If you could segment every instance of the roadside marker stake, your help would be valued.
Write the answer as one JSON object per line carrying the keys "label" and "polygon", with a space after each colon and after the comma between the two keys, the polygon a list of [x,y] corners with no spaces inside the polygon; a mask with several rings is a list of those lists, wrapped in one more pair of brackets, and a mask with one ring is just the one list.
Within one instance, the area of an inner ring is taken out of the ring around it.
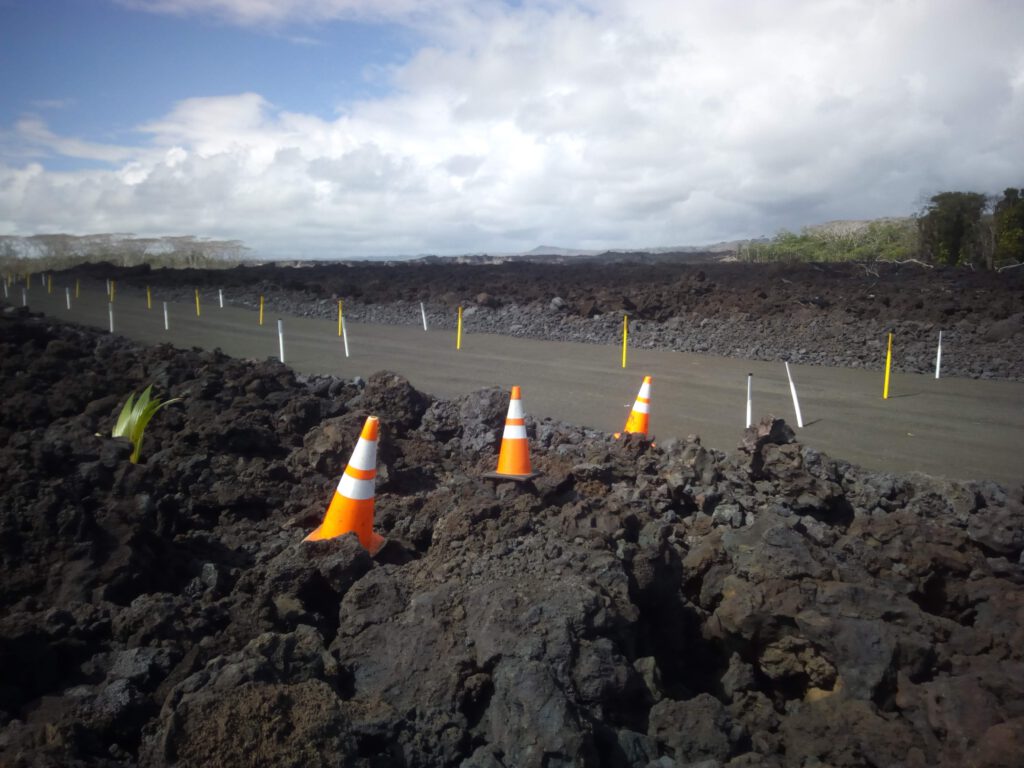
{"label": "roadside marker stake", "polygon": [[164,327],[165,331],[169,330],[168,313],[167,301],[163,301],[163,307]]}
{"label": "roadside marker stake", "polygon": [[746,428],[750,428],[752,425],[752,373],[748,373],[747,382],[746,414]]}
{"label": "roadside marker stake", "polygon": [[114,280],[110,280],[109,293],[109,299],[110,303],[113,303],[115,298],[116,292],[116,284]]}
{"label": "roadside marker stake", "polygon": [[627,366],[627,352],[628,330],[628,315],[623,315],[622,356],[621,366],[624,370]]}
{"label": "roadside marker stake", "polygon": [[67,310],[71,310],[71,300],[70,289],[69,287],[65,289],[66,300],[66,304]]}
{"label": "roadside marker stake", "polygon": [[463,309],[461,306],[458,308],[457,327],[457,334],[456,349],[459,350],[461,349],[461,345],[463,324]]}
{"label": "roadside marker stake", "polygon": [[114,332],[114,323],[113,302],[108,303],[109,325],[109,331],[112,335]]}
{"label": "roadside marker stake", "polygon": [[421,300],[420,304],[422,320],[423,325],[423,329],[425,332],[428,330],[426,314],[425,313],[425,308],[423,303]]}
{"label": "roadside marker stake", "polygon": [[200,311],[200,300],[198,288],[195,288],[195,298],[196,314],[199,318],[201,314]]}
{"label": "roadside marker stake", "polygon": [[347,336],[347,330],[344,318],[342,315],[341,320],[341,326],[344,351],[346,358],[350,357],[349,356],[349,348]]}
{"label": "roadside marker stake", "polygon": [[151,288],[147,284],[146,289],[147,310],[151,310],[152,305],[151,292]]}
{"label": "roadside marker stake", "polygon": [[219,289],[218,288],[219,308],[223,309],[224,304],[223,293],[223,288]]}
{"label": "roadside marker stake", "polygon": [[883,399],[888,399],[889,393],[890,376],[892,355],[892,350],[893,332],[888,332],[888,342],[885,366],[883,393]]}
{"label": "roadside marker stake", "polygon": [[75,286],[75,299],[79,298],[80,281],[76,277]]}
{"label": "roadside marker stake", "polygon": [[942,353],[942,330],[940,330],[939,335],[936,359],[935,376],[936,380],[940,378],[941,361]]}
{"label": "roadside marker stake", "polygon": [[23,307],[27,306],[27,289],[23,288],[22,291],[22,305]]}
{"label": "roadside marker stake", "polygon": [[341,337],[342,336],[343,310],[342,302],[340,299],[338,302],[338,336]]}
{"label": "roadside marker stake", "polygon": [[277,322],[278,327],[279,343],[279,354],[281,364],[285,363],[284,346],[283,322],[280,318]]}
{"label": "roadside marker stake", "polygon": [[794,382],[790,372],[789,363],[785,361],[785,367],[793,401],[793,402],[798,428],[803,428],[803,421],[800,407]]}
{"label": "roadside marker stake", "polygon": [[260,294],[259,311],[259,326],[263,327],[264,303],[264,296]]}

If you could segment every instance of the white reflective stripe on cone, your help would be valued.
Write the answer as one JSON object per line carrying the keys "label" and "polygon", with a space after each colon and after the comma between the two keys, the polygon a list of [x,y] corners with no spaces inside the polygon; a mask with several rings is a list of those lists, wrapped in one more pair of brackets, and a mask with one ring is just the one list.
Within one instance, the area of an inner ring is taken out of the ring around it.
{"label": "white reflective stripe on cone", "polygon": [[355,469],[362,470],[372,470],[376,469],[376,453],[377,445],[376,441],[369,441],[360,437],[350,459],[348,464]]}
{"label": "white reflective stripe on cone", "polygon": [[638,401],[633,405],[633,411],[646,414],[649,413],[649,404]]}
{"label": "white reflective stripe on cone", "polygon": [[364,500],[374,498],[375,492],[375,484],[374,480],[360,480],[352,477],[346,474],[343,474],[338,486],[337,492],[347,498],[354,500]]}
{"label": "white reflective stripe on cone", "polygon": [[511,399],[509,405],[507,417],[509,419],[520,419],[524,418],[524,412],[521,399]]}
{"label": "white reflective stripe on cone", "polygon": [[527,439],[527,434],[525,425],[514,425],[506,424],[504,428],[503,439],[520,439],[524,440]]}
{"label": "white reflective stripe on cone", "polygon": [[638,397],[650,399],[650,391],[651,385],[646,382],[642,384]]}

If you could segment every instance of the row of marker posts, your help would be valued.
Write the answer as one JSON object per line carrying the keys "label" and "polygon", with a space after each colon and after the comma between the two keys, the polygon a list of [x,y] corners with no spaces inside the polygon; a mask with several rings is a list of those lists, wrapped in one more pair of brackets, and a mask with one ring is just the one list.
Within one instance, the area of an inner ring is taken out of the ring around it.
{"label": "row of marker posts", "polygon": [[[790,369],[788,361],[784,361],[784,365],[792,399],[797,425],[801,430],[804,426],[801,410],[795,385]],[[746,412],[745,427],[748,429],[753,426],[752,417],[753,412],[752,403],[753,374],[748,372],[747,379],[746,404]]]}
{"label": "row of marker posts", "polygon": [[[884,376],[883,385],[883,399],[888,399],[889,393],[892,358],[892,352],[894,333],[890,331],[887,335],[887,347]],[[943,335],[943,331],[939,330],[938,344],[937,344],[935,368],[935,379],[939,379],[941,375],[942,347]]]}
{"label": "row of marker posts", "polygon": [[[890,386],[894,332],[889,331],[887,335],[887,344],[883,383],[883,399],[888,399]],[[788,362],[784,362],[785,368],[790,389],[798,427],[803,428],[802,415],[795,386]],[[750,428],[752,424],[752,373],[748,373],[747,384],[746,427]],[[943,331],[940,329],[936,353],[935,372],[934,376],[936,380],[941,378],[941,369]],[[623,356],[625,361],[625,336]]]}
{"label": "row of marker posts", "polygon": [[[108,299],[108,325],[110,334],[114,332],[114,315],[113,308],[116,296],[116,280],[106,279],[106,291]],[[167,301],[162,302],[164,330],[169,332],[169,315]],[[152,310],[152,290],[148,284],[145,289],[147,310]],[[195,288],[195,304],[197,317],[201,317],[201,308],[199,290]],[[71,287],[65,287],[66,309],[71,311]],[[76,300],[80,295],[80,281],[76,278],[74,293]],[[223,289],[218,289],[219,305],[223,309]],[[25,303],[25,298],[23,293],[23,306]],[[262,310],[261,312],[261,325],[262,323]]]}
{"label": "row of marker posts", "polygon": [[[343,308],[343,302],[339,299],[337,309],[337,328],[338,336],[342,339],[345,357],[350,357],[350,353],[346,325]],[[279,358],[281,362],[285,363],[285,352],[283,320],[279,319],[278,324],[279,350]],[[462,309],[460,306],[458,320],[457,349],[461,348]],[[259,308],[259,324],[263,325],[264,298],[261,294]],[[424,331],[428,330],[425,308],[421,301],[420,305]],[[220,292],[220,302],[223,307],[223,299],[222,292]],[[198,312],[198,291],[196,298]]]}
{"label": "row of marker posts", "polygon": [[[887,346],[883,385],[883,399],[888,399],[891,375],[893,332],[888,332],[887,337]],[[350,356],[346,325],[343,310],[343,302],[338,300],[338,334],[342,339],[346,358]],[[795,411],[798,427],[803,427],[802,418],[795,386],[788,362],[784,362]],[[109,302],[108,313],[110,333],[114,332],[113,306],[116,295],[116,281],[107,278],[106,287]],[[628,353],[629,315],[623,314],[621,367],[627,368]],[[748,374],[746,424],[747,428],[752,425],[752,374]],[[456,350],[461,350],[463,331],[463,307],[459,305],[457,316]],[[941,375],[942,341],[942,331],[940,330],[936,355],[935,378],[939,379]],[[53,292],[53,275],[40,273],[40,282],[49,294]],[[279,349],[280,360],[284,363],[283,321],[278,320]],[[259,325],[263,326],[265,298],[261,293],[259,301]],[[27,289],[30,284],[29,274],[25,276],[25,286],[22,290],[22,305],[27,307]],[[196,315],[201,316],[200,294],[197,287],[194,291]],[[169,330],[169,320],[167,302],[163,301],[164,330]],[[428,330],[428,326],[424,303],[420,302],[421,315],[424,332]],[[152,295],[150,287],[146,285],[147,310],[152,308]],[[65,287],[66,309],[71,310],[71,290]],[[9,297],[10,278],[4,278],[3,285],[5,299]],[[218,301],[220,309],[224,307],[223,289],[218,289]],[[75,299],[80,296],[80,281],[75,279]]]}

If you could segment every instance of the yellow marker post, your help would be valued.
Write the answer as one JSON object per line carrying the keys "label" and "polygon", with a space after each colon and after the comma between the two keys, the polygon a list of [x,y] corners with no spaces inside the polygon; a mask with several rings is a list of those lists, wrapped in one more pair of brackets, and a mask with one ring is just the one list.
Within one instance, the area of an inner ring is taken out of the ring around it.
{"label": "yellow marker post", "polygon": [[52,273],[48,274],[47,291],[50,295],[53,291],[53,286]]}
{"label": "yellow marker post", "polygon": [[342,302],[340,299],[338,302],[338,319],[337,323],[338,331],[338,337],[342,336],[342,325],[343,321],[342,308]]}
{"label": "yellow marker post", "polygon": [[151,310],[151,304],[152,306],[151,297],[151,288],[147,284],[146,288],[147,310]]}
{"label": "yellow marker post", "polygon": [[259,325],[261,326],[263,325],[264,305],[264,297],[265,296],[261,295],[259,305]]}
{"label": "yellow marker post", "polygon": [[628,331],[628,315],[624,315],[623,320],[622,352],[622,361],[621,366],[624,370],[627,366],[627,353]]}
{"label": "yellow marker post", "polygon": [[885,367],[883,395],[883,399],[888,399],[889,393],[890,374],[891,368],[893,332],[888,333],[888,343]]}
{"label": "yellow marker post", "polygon": [[461,351],[461,345],[463,322],[462,316],[463,314],[463,309],[461,306],[458,308],[457,329],[457,338],[456,349]]}
{"label": "yellow marker post", "polygon": [[195,288],[195,302],[197,318],[201,315],[200,308],[200,300],[198,288]]}
{"label": "yellow marker post", "polygon": [[110,303],[114,303],[115,293],[115,281],[111,279],[110,284],[110,294],[109,299]]}
{"label": "yellow marker post", "polygon": [[76,279],[75,284],[75,299],[79,298],[80,284],[79,279]]}

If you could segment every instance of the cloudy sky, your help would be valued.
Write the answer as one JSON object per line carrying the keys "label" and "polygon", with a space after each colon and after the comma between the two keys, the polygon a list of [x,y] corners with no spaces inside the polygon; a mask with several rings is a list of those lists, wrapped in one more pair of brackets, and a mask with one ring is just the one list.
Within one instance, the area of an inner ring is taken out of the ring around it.
{"label": "cloudy sky", "polygon": [[912,214],[933,193],[950,189],[992,192],[1024,184],[1024,3],[1019,0],[342,0],[0,0],[0,234],[131,232],[139,236],[184,234],[241,240],[263,256],[341,257],[527,250],[540,244],[591,249],[696,244],[764,235],[829,220]]}

